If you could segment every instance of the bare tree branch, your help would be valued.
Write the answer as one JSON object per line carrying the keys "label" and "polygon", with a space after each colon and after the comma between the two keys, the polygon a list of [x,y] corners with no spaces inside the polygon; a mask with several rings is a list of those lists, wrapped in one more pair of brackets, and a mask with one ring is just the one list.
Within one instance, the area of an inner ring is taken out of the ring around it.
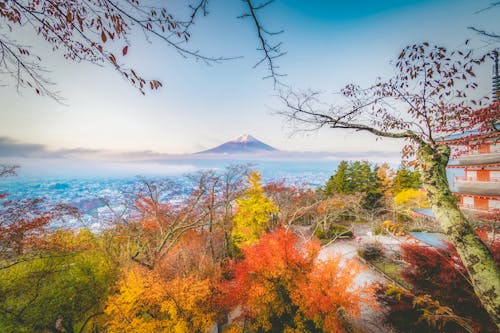
{"label": "bare tree branch", "polygon": [[276,59],[286,54],[287,53],[281,50],[282,42],[272,43],[270,40],[271,37],[283,33],[283,31],[272,32],[265,29],[257,16],[257,12],[274,2],[274,0],[270,0],[255,6],[251,0],[244,0],[248,8],[248,12],[240,16],[240,18],[250,17],[254,23],[261,46],[258,50],[262,51],[264,54],[262,58],[254,65],[254,69],[265,62],[269,73],[269,75],[264,77],[264,79],[268,78],[272,79],[275,87],[279,84],[281,84],[280,77],[286,76],[279,72],[279,67],[276,63]]}

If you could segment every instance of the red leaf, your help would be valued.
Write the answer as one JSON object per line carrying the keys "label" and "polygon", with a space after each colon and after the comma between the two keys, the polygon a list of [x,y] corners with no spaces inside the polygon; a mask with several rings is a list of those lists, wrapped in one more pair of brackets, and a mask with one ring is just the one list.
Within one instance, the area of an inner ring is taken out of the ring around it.
{"label": "red leaf", "polygon": [[122,49],[122,53],[124,57],[127,53],[128,51],[128,46],[126,46]]}
{"label": "red leaf", "polygon": [[104,30],[103,30],[101,34],[101,38],[104,43],[106,42],[107,38],[105,33]]}

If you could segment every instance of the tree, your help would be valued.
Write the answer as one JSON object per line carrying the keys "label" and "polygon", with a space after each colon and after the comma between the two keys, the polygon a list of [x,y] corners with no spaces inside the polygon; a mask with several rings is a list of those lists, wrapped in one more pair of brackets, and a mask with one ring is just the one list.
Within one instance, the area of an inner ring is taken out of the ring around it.
{"label": "tree", "polygon": [[[230,239],[232,229],[233,209],[236,199],[243,194],[245,184],[245,180],[250,171],[248,165],[232,165],[227,167],[221,172],[217,172],[213,170],[206,170],[187,176],[196,184],[196,190],[202,192],[200,209],[207,216],[208,230],[208,245],[213,257],[223,260],[228,257],[231,243]],[[217,237],[218,233],[222,233],[223,237],[223,246],[216,248],[213,237]]]}
{"label": "tree", "polygon": [[326,262],[316,263],[319,247],[316,242],[309,242],[299,246],[299,240],[297,236],[282,229],[278,229],[263,236],[257,244],[243,247],[244,260],[235,264],[233,278],[222,285],[225,295],[224,302],[230,309],[239,306],[241,313],[236,324],[242,331],[271,332],[342,332],[347,318],[356,318],[359,313],[361,304],[371,300],[371,289],[356,285],[354,279],[361,269],[355,260],[342,260],[338,256]]}
{"label": "tree", "polygon": [[430,208],[425,191],[412,189],[407,189],[400,192],[394,196],[394,204],[396,205],[396,209],[400,208],[404,209],[419,208]]}
{"label": "tree", "polygon": [[349,165],[347,161],[341,161],[338,167],[336,172],[332,175],[324,186],[323,191],[327,196],[331,196],[335,193],[342,193],[347,194],[349,190],[350,184],[348,177],[348,171]]}
{"label": "tree", "polygon": [[418,333],[422,332],[433,333],[469,333],[473,331],[467,320],[455,314],[451,308],[441,304],[436,300],[427,295],[414,295],[410,291],[394,285],[389,284],[387,285],[378,285],[376,288],[376,296],[379,303],[383,304],[386,309],[383,313],[386,322],[401,332],[410,333]]}
{"label": "tree", "polygon": [[335,193],[340,194],[363,194],[363,200],[362,204],[364,208],[369,209],[379,208],[381,205],[379,201],[382,196],[381,181],[378,176],[378,166],[372,166],[368,161],[357,161],[351,162],[341,161],[335,174],[331,176],[325,185],[323,191],[328,197]]}
{"label": "tree", "polygon": [[169,280],[165,280],[155,272],[139,267],[135,267],[125,272],[123,279],[118,283],[118,293],[109,297],[106,305],[105,312],[108,317],[107,324],[107,332],[206,332],[214,325],[216,317],[216,312],[210,301],[212,293],[209,279],[199,279],[193,276],[177,277]]}
{"label": "tree", "polygon": [[493,332],[495,328],[491,322],[487,314],[482,307],[478,298],[474,293],[473,289],[467,277],[465,269],[455,250],[449,243],[447,249],[439,249],[411,243],[405,243],[401,245],[401,257],[407,264],[402,272],[402,277],[413,286],[412,290],[415,295],[421,295],[428,294],[437,300],[442,304],[450,307],[454,313],[471,321],[475,332]]}
{"label": "tree", "polygon": [[278,214],[278,209],[276,205],[264,195],[262,185],[260,181],[261,176],[258,172],[254,171],[248,175],[249,188],[245,191],[244,195],[236,200],[237,209],[234,218],[234,224],[232,234],[233,240],[236,246],[246,245],[256,243],[260,237],[268,228],[268,224],[274,214]]}
{"label": "tree", "polygon": [[78,209],[74,207],[64,204],[48,204],[42,199],[34,199],[28,198],[17,200],[9,199],[7,194],[2,195],[4,199],[1,204],[0,225],[0,270],[17,264],[26,261],[46,256],[45,251],[51,248],[51,244],[47,242],[46,236],[50,234],[51,224],[52,223],[65,217],[74,217],[78,216]]}
{"label": "tree", "polygon": [[384,197],[388,198],[392,197],[393,193],[392,188],[393,184],[394,172],[387,163],[383,163],[378,169],[377,172],[377,176],[380,186],[380,191],[384,196]]}
{"label": "tree", "polygon": [[[28,47],[11,36],[12,32],[19,32],[17,37],[31,35],[38,41],[42,40],[48,43],[54,51],[61,51],[66,59],[77,62],[88,62],[112,67],[144,95],[145,89],[157,89],[163,85],[159,80],[146,80],[135,70],[122,63],[131,47],[132,33],[142,33],[147,40],[158,40],[176,51],[184,58],[190,58],[208,63],[218,63],[232,58],[207,56],[186,45],[190,39],[192,27],[200,16],[208,15],[208,0],[197,0],[186,6],[189,13],[184,18],[182,14],[184,8],[171,11],[172,6],[157,7],[146,0],[127,0],[123,1],[107,0],[11,0],[0,2],[0,73],[11,78],[17,89],[26,88],[33,89],[37,94],[49,96],[56,99],[61,98],[52,88],[53,82],[45,76],[46,70],[43,66],[43,60]],[[246,10],[241,17],[249,17],[255,26],[263,57],[257,64],[266,62],[269,73],[276,83],[280,75],[274,62],[276,58],[284,54],[280,49],[282,43],[273,43],[270,39],[277,33],[264,29],[258,17],[258,12],[273,1],[255,5],[252,0],[244,0],[243,5]]]}
{"label": "tree", "polygon": [[470,95],[477,85],[474,81],[474,69],[486,60],[486,55],[476,59],[472,55],[472,51],[450,51],[440,46],[431,46],[427,43],[405,47],[401,52],[395,64],[395,76],[385,81],[380,80],[365,90],[353,84],[347,85],[341,92],[347,104],[330,105],[326,109],[317,92],[288,92],[281,95],[285,109],[280,113],[301,127],[311,126],[314,130],[327,126],[334,129],[348,129],[368,132],[380,137],[405,139],[407,143],[403,151],[405,158],[416,154],[418,165],[422,174],[422,181],[437,220],[457,250],[467,270],[477,295],[496,324],[500,329],[500,269],[495,263],[490,252],[474,232],[471,226],[458,208],[455,198],[450,190],[446,176],[446,168],[450,155],[450,148],[438,140],[440,136],[474,130],[487,135],[500,114],[500,102],[485,105],[485,98],[475,99]]}
{"label": "tree", "polygon": [[0,269],[0,332],[85,332],[84,328],[90,328],[92,323],[102,315],[102,305],[116,277],[116,267],[99,247],[99,239],[86,229],[78,232],[66,231],[58,231],[53,234],[46,234],[44,238],[45,243],[50,250],[45,250],[42,256],[26,261],[22,261],[7,268]]}
{"label": "tree", "polygon": [[276,205],[278,209],[278,221],[276,221],[277,225],[284,226],[289,226],[293,224],[305,225],[309,225],[314,218],[316,206],[321,202],[315,192],[308,188],[286,185],[284,180],[267,183],[263,188],[264,192]]}
{"label": "tree", "polygon": [[418,170],[411,171],[408,167],[406,163],[402,163],[396,173],[393,180],[392,191],[395,195],[404,190],[411,189],[416,189],[420,188],[422,184],[421,180],[421,176]]}
{"label": "tree", "polygon": [[133,195],[132,209],[133,213],[130,221],[125,221],[125,226],[118,225],[116,232],[117,237],[128,240],[124,248],[130,259],[149,269],[153,270],[177,243],[186,232],[199,229],[208,226],[207,217],[211,212],[203,209],[203,199],[204,193],[200,188],[196,189],[186,198],[177,202],[169,201],[164,198],[170,191],[174,191],[175,184],[168,182],[151,183],[144,181],[139,193]]}

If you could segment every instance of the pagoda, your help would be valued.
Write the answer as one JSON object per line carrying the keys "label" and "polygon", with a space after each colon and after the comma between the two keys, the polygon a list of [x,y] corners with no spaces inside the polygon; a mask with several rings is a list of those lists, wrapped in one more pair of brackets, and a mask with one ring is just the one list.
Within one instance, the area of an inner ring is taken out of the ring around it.
{"label": "pagoda", "polygon": [[[463,169],[464,176],[455,176],[452,180],[452,187],[459,200],[459,206],[464,209],[472,210],[473,212],[484,213],[484,212],[491,213],[500,211],[500,123],[496,123],[492,128],[491,132],[487,133],[481,133],[472,131],[449,136],[443,139],[443,143],[447,144],[452,147],[465,147],[465,151],[462,151],[458,158],[448,165],[448,169]],[[493,72],[493,84],[492,105],[500,102],[500,79],[499,70],[498,53],[495,53],[495,58]]]}

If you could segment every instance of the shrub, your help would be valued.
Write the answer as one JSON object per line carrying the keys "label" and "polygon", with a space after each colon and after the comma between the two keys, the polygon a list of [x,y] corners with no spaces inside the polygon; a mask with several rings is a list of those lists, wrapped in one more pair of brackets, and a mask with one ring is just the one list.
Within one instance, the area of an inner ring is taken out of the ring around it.
{"label": "shrub", "polygon": [[374,242],[372,243],[367,243],[363,244],[359,250],[359,254],[360,256],[368,261],[375,261],[380,259],[384,257],[385,256],[383,246],[378,242]]}
{"label": "shrub", "polygon": [[386,285],[377,285],[375,295],[377,299],[381,304],[385,305],[388,311],[385,312],[385,321],[399,331],[407,333],[418,333],[422,332],[433,333],[460,333],[470,331],[468,323],[462,318],[453,313],[452,309],[442,305],[437,301],[433,300],[429,295],[417,296],[408,291],[393,285],[390,284]]}
{"label": "shrub", "polygon": [[388,234],[386,229],[381,226],[381,224],[377,224],[371,228],[373,229],[371,230],[374,235],[386,235]]}
{"label": "shrub", "polygon": [[338,237],[346,238],[350,238],[354,237],[352,231],[347,228],[348,227],[342,225],[332,224],[325,230],[323,227],[319,226],[315,231],[315,236],[321,240],[330,240],[334,238],[340,238]]}

